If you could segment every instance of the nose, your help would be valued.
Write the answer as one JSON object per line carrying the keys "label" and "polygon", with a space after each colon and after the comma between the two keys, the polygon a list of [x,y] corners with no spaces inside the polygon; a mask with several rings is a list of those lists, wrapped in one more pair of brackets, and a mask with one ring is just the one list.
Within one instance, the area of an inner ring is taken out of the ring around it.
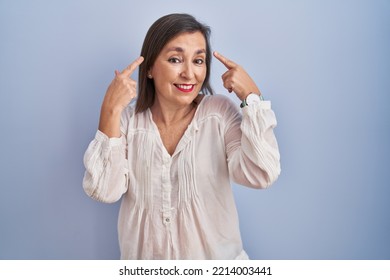
{"label": "nose", "polygon": [[194,71],[192,63],[183,63],[183,66],[181,70],[180,76],[183,78],[190,80],[194,77]]}

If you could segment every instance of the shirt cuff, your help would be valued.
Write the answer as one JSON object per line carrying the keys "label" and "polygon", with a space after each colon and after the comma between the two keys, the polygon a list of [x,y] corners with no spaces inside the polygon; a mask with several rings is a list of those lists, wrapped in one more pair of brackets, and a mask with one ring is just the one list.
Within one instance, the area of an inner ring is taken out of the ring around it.
{"label": "shirt cuff", "polygon": [[122,145],[124,140],[124,136],[122,134],[121,137],[117,138],[116,137],[110,138],[105,134],[99,130],[97,130],[95,137],[95,139],[99,142],[106,143],[106,146],[109,147],[113,147]]}
{"label": "shirt cuff", "polygon": [[271,102],[270,100],[266,100],[264,101],[260,101],[259,103],[248,105],[242,108],[244,110],[242,111],[246,111],[251,110],[249,111],[260,109],[270,110],[271,108]]}

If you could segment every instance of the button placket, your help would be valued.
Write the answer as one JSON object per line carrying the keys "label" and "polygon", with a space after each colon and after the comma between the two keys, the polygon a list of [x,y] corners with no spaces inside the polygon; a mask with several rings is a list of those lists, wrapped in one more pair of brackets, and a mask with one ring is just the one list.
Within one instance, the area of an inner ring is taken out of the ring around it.
{"label": "button placket", "polygon": [[166,225],[170,224],[172,219],[171,215],[172,211],[171,198],[171,189],[172,191],[170,180],[170,171],[171,159],[167,157],[164,157],[163,161],[162,176],[162,215],[163,223]]}

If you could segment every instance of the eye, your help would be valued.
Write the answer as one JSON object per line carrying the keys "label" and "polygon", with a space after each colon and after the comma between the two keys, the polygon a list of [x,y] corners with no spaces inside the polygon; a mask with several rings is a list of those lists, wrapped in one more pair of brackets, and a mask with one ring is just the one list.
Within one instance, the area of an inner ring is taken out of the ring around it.
{"label": "eye", "polygon": [[182,61],[178,58],[176,57],[172,57],[168,59],[168,62],[173,63],[179,63]]}
{"label": "eye", "polygon": [[200,65],[204,64],[204,59],[198,58],[199,59],[195,59],[194,62],[195,64]]}

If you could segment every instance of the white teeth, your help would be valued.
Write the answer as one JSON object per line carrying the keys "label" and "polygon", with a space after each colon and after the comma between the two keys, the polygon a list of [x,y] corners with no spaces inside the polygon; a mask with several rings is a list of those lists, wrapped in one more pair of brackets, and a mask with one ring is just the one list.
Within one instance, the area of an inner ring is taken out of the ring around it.
{"label": "white teeth", "polygon": [[194,86],[190,85],[182,85],[178,84],[177,87],[182,88],[180,89],[188,90],[192,88]]}

